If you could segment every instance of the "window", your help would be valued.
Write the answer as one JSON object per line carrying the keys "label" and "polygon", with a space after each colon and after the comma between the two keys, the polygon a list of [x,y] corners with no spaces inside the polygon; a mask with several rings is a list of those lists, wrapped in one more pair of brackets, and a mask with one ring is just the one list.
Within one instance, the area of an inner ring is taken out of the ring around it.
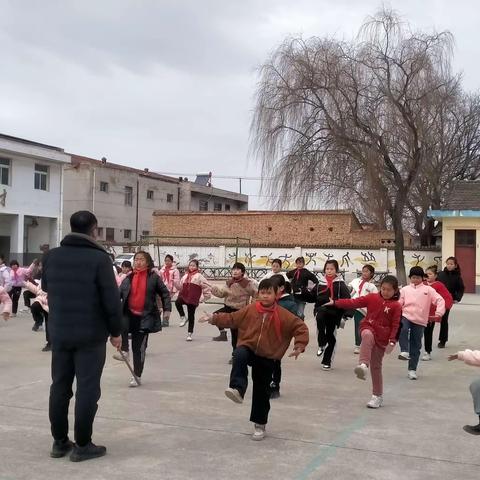
{"label": "window", "polygon": [[474,247],[476,243],[476,231],[474,230],[455,230],[455,245],[458,246],[472,246]]}
{"label": "window", "polygon": [[97,227],[97,237],[101,239],[102,237],[103,239],[103,227]]}
{"label": "window", "polygon": [[170,193],[168,193],[167,196],[167,203],[172,203],[174,198],[174,195]]}
{"label": "window", "polygon": [[35,164],[34,183],[34,189],[39,190],[47,191],[48,179],[49,167],[45,165]]}
{"label": "window", "polygon": [[9,185],[10,175],[10,159],[0,158],[0,184],[3,185]]}
{"label": "window", "polygon": [[124,229],[124,239],[129,239],[127,240],[131,239],[131,232],[133,232],[129,229]]}
{"label": "window", "polygon": [[101,180],[100,185],[100,191],[103,192],[108,193],[109,189],[109,185],[108,182],[102,182]]}
{"label": "window", "polygon": [[231,206],[229,204],[225,204],[225,211],[229,211],[231,210]]}
{"label": "window", "polygon": [[106,230],[106,241],[108,241],[112,242],[115,240],[114,235],[114,228],[107,227]]}
{"label": "window", "polygon": [[152,190],[147,190],[147,199],[149,200],[153,200],[154,198],[154,191]]}
{"label": "window", "polygon": [[199,211],[208,211],[208,201],[200,200],[199,203]]}
{"label": "window", "polygon": [[214,203],[214,211],[222,211],[222,204],[220,203]]}
{"label": "window", "polygon": [[149,236],[150,232],[146,230],[143,230],[142,232],[142,236]]}
{"label": "window", "polygon": [[133,202],[133,187],[127,186],[125,186],[125,205],[130,206],[132,206]]}

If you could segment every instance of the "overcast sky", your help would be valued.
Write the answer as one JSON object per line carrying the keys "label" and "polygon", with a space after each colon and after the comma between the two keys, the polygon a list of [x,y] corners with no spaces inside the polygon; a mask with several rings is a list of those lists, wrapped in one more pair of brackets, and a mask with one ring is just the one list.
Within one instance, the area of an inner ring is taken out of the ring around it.
{"label": "overcast sky", "polygon": [[[355,34],[367,15],[374,14],[383,3],[375,0],[123,0],[0,0],[0,132],[61,147],[70,152],[153,170],[161,172],[189,173],[212,171],[214,175],[237,175],[260,176],[260,169],[254,160],[247,157],[249,132],[258,67],[285,37],[300,34],[305,37],[326,35],[349,39]],[[423,29],[450,30],[455,36],[455,67],[464,73],[464,84],[467,89],[477,89],[480,83],[480,10],[476,0],[394,0],[386,3],[399,11],[413,26]],[[260,182],[244,182],[244,192],[257,195]],[[266,207],[265,198],[251,197],[251,208]],[[214,186],[238,188],[237,182],[214,180]]]}

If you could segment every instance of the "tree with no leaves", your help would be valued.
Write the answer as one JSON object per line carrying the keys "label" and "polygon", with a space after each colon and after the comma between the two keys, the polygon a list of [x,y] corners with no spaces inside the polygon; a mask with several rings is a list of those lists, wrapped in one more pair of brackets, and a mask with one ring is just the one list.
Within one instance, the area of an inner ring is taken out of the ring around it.
{"label": "tree with no leaves", "polygon": [[[448,33],[415,33],[391,11],[385,9],[365,22],[355,42],[347,42],[324,38],[293,38],[284,42],[261,68],[254,115],[252,122],[252,148],[261,161],[263,175],[272,179],[265,187],[272,193],[280,194],[276,206],[281,207],[293,196],[303,208],[315,200],[332,205],[354,205],[361,218],[373,221],[381,228],[392,227],[395,233],[395,258],[400,282],[405,283],[404,248],[404,227],[409,218],[421,223],[412,212],[424,214],[424,206],[417,203],[425,184],[433,188],[429,181],[431,171],[438,170],[431,158],[432,152],[445,151],[438,135],[449,104],[458,113],[459,98],[465,100],[460,89],[459,77],[451,74],[452,36]],[[435,159],[443,164],[462,152]]]}

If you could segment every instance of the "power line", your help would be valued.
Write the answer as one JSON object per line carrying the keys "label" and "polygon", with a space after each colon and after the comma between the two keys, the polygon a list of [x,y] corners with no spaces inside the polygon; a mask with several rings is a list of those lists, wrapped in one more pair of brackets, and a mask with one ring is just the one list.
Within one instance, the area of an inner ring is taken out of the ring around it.
{"label": "power line", "polygon": [[[235,176],[231,176],[219,175],[212,174],[211,177],[213,178],[217,178],[237,180],[239,179],[246,180],[256,181],[269,180],[273,180],[273,178],[267,177],[248,177],[239,175]],[[201,175],[201,173],[188,173],[168,172],[154,172],[161,175],[174,176],[179,176],[183,177],[196,176]]]}

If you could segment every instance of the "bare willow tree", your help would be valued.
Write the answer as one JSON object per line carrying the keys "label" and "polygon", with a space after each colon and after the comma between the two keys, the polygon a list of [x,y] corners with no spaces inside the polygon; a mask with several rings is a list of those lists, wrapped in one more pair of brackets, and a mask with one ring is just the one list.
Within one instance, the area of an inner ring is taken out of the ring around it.
{"label": "bare willow tree", "polygon": [[295,38],[285,41],[261,68],[260,77],[251,129],[253,150],[261,162],[264,177],[273,178],[264,187],[273,195],[278,194],[276,207],[285,207],[287,197],[293,197],[304,206],[317,199],[324,204],[346,204],[353,201],[360,206],[360,214],[375,221],[381,227],[391,225],[395,233],[395,257],[399,279],[405,283],[404,248],[404,229],[409,207],[418,207],[412,193],[421,190],[416,180],[428,181],[427,168],[434,169],[429,154],[441,123],[435,106],[459,94],[459,77],[451,74],[452,38],[448,32],[427,34],[414,32],[391,11],[383,10],[363,24],[357,39],[353,43],[324,38]]}

